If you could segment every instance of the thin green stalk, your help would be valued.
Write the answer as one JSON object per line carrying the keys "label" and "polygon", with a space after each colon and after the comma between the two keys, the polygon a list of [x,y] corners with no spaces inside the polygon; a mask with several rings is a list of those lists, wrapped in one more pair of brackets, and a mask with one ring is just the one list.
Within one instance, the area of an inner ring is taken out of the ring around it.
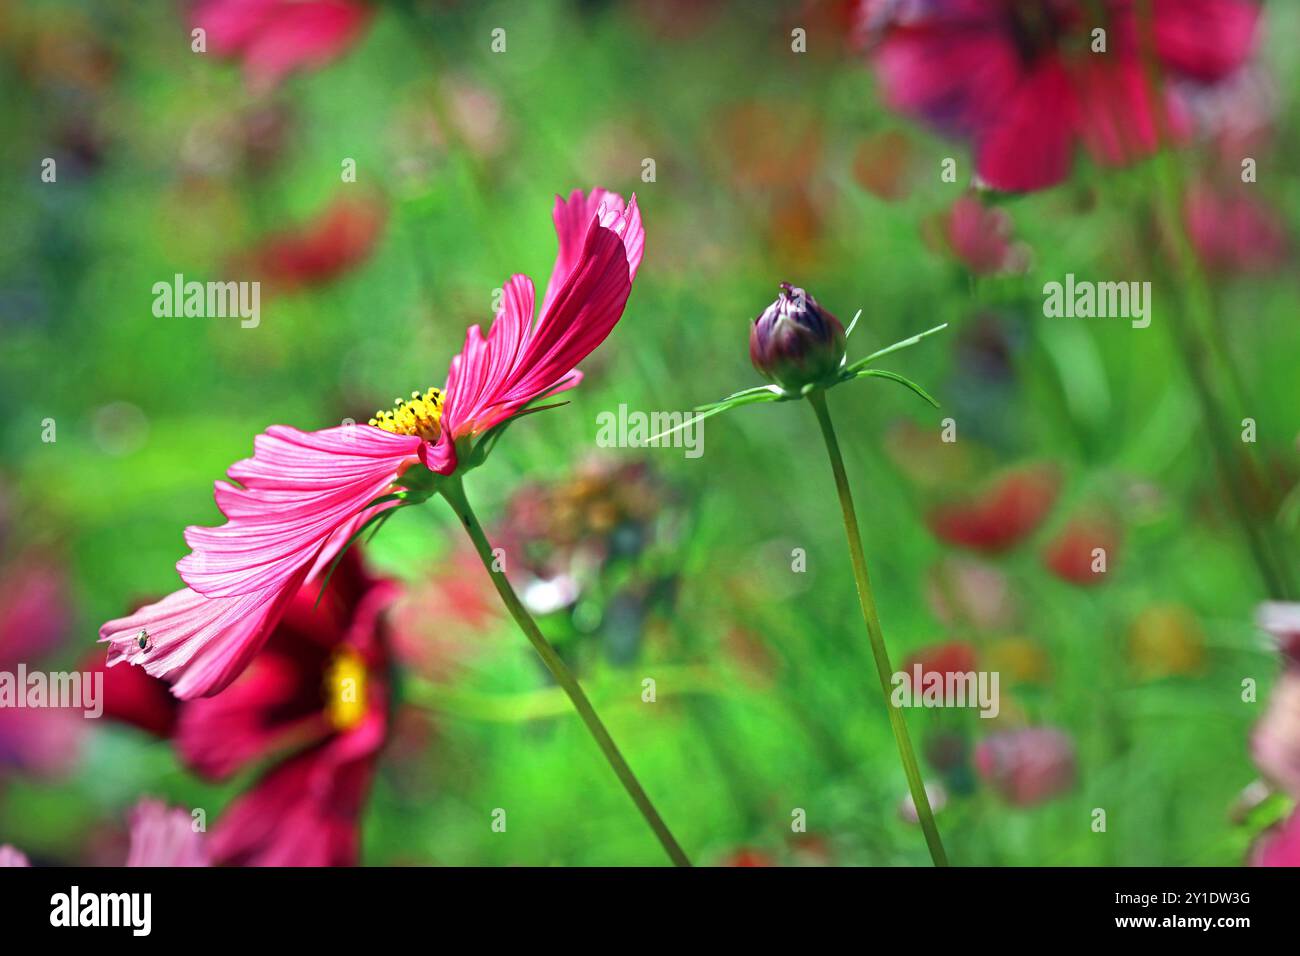
{"label": "thin green stalk", "polygon": [[[1216,317],[1210,289],[1199,263],[1179,203],[1185,189],[1171,149],[1174,140],[1161,109],[1152,111],[1161,150],[1153,161],[1157,191],[1157,210],[1173,250],[1185,310],[1171,323],[1178,348],[1202,408],[1204,422],[1228,492],[1230,506],[1271,598],[1287,601],[1296,593],[1286,542],[1277,539],[1275,529],[1262,527],[1251,509],[1236,454],[1221,426],[1228,421],[1215,395],[1210,375],[1217,363],[1235,396],[1239,412],[1255,404],[1249,400],[1245,378],[1237,368]],[[1152,103],[1163,103],[1166,85],[1156,48],[1154,8],[1150,0],[1142,0],[1137,7],[1146,83]]]}
{"label": "thin green stalk", "polygon": [[463,525],[504,604],[558,684],[565,692],[614,772],[676,866],[690,867],[689,860],[658,813],[574,676],[539,628],[512,588],[503,571],[496,570],[491,546],[465,495],[461,478],[454,477],[447,480],[441,490]]}
{"label": "thin green stalk", "polygon": [[851,492],[823,390],[818,389],[808,395],[822,432],[833,472],[840,504],[860,603],[891,727],[911,794],[933,863],[937,866],[949,866],[948,860],[939,834],[902,713],[890,703],[893,669],[890,663],[875,603]]}

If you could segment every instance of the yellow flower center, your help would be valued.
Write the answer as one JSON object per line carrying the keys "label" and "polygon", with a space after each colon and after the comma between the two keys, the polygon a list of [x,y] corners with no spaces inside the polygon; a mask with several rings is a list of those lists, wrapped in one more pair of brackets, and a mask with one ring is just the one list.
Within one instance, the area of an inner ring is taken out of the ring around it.
{"label": "yellow flower center", "polygon": [[429,441],[436,441],[440,434],[440,422],[443,400],[443,392],[431,386],[424,394],[414,391],[408,400],[396,399],[392,411],[378,411],[369,421],[370,425],[398,435],[419,436]]}
{"label": "yellow flower center", "polygon": [[326,673],[325,686],[327,719],[336,730],[346,731],[360,723],[366,714],[366,686],[367,674],[364,662],[356,652],[346,648],[339,651],[330,662]]}

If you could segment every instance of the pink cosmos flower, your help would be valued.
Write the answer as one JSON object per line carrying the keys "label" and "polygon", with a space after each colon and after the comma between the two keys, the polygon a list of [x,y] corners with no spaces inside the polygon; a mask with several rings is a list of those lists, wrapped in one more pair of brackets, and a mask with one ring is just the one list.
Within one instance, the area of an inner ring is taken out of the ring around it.
{"label": "pink cosmos flower", "polygon": [[[130,845],[125,867],[205,867],[211,865],[203,833],[194,829],[191,814],[181,808],[169,809],[162,801],[146,798],[139,801],[130,814]],[[0,867],[29,867],[30,863],[27,857],[12,846],[2,845],[0,849]]]}
{"label": "pink cosmos flower", "polygon": [[1300,810],[1294,810],[1284,822],[1266,831],[1259,838],[1251,849],[1249,856],[1249,865],[1259,867],[1300,867]]}
{"label": "pink cosmos flower", "polygon": [[29,867],[30,863],[27,857],[20,851],[9,844],[0,845],[0,868],[7,867]]}
{"label": "pink cosmos flower", "polygon": [[[36,662],[53,650],[64,638],[71,624],[65,578],[59,565],[32,552],[24,552],[0,570],[0,670],[14,672],[20,662],[32,670],[38,669]],[[54,775],[68,771],[76,760],[86,723],[80,709],[0,707],[0,771],[13,768],[42,775]]]}
{"label": "pink cosmos flower", "polygon": [[[858,27],[872,47],[872,56],[886,96],[894,108],[920,116],[940,129],[973,141],[976,176],[992,188],[1030,191],[1056,184],[1068,174],[1076,147],[1081,144],[1098,164],[1123,165],[1155,151],[1162,133],[1180,135],[1188,132],[1189,114],[1179,95],[1188,88],[1224,80],[1246,61],[1253,49],[1259,8],[1252,0],[1152,0],[1153,54],[1162,73],[1170,82],[1157,102],[1148,83],[1137,3],[1127,0],[861,0]],[[1105,30],[1106,52],[1093,52],[1094,29]]]}
{"label": "pink cosmos flower", "polygon": [[1016,274],[1025,272],[1029,266],[1029,249],[1024,243],[1011,241],[1012,221],[1005,209],[988,208],[975,196],[965,195],[956,200],[940,224],[942,242],[963,265],[976,275]]}
{"label": "pink cosmos flower", "polygon": [[209,779],[223,779],[266,757],[278,761],[223,813],[211,836],[212,855],[220,863],[259,866],[354,866],[359,855],[359,818],[389,728],[388,639],[382,616],[397,595],[396,584],[369,576],[352,550],[339,565],[318,607],[314,588],[301,588],[266,648],[238,680],[219,696],[183,703],[176,733],[176,746],[186,764]]}
{"label": "pink cosmos flower", "polygon": [[1077,775],[1076,753],[1072,739],[1063,731],[1049,727],[1030,727],[992,734],[977,745],[973,761],[979,773],[1007,802],[1017,806],[1028,806],[1043,802],[1068,790],[1074,785]]}
{"label": "pink cosmos flower", "polygon": [[398,490],[397,481],[418,462],[441,475],[453,474],[474,439],[521,411],[534,400],[571,388],[581,380],[575,367],[604,340],[622,315],[644,249],[644,232],[636,203],[598,189],[587,195],[575,190],[566,201],[557,197],[554,212],[560,250],[536,323],[532,281],[516,274],[505,285],[504,302],[486,339],[476,325],[469,330],[463,351],[451,361],[445,392],[433,387],[362,425],[346,425],[308,433],[277,424],[255,438],[253,457],[236,463],[227,472],[233,482],[217,481],[214,497],[227,522],[216,528],[190,527],[185,535],[192,552],[176,565],[187,588],[100,628],[100,640],[109,643],[108,666],[127,661],[173,683],[173,694],[183,699],[214,695],[227,686],[248,666],[302,586],[319,578],[363,524],[398,502],[376,500]]}
{"label": "pink cosmos flower", "polygon": [[422,458],[431,469],[447,475],[454,470],[462,440],[477,436],[516,414],[534,400],[572,388],[582,380],[576,366],[601,344],[621,317],[644,252],[644,231],[634,195],[627,204],[618,196],[597,188],[587,196],[575,189],[567,200],[557,196],[553,212],[560,247],[536,323],[534,285],[527,276],[515,274],[505,283],[503,304],[485,339],[478,325],[469,328],[462,352],[452,360],[441,411],[441,432],[436,444],[422,446]]}
{"label": "pink cosmos flower", "polygon": [[1284,220],[1270,207],[1259,202],[1243,188],[1215,189],[1202,181],[1189,188],[1183,204],[1184,222],[1194,250],[1204,267],[1217,274],[1264,273],[1284,267],[1289,260],[1290,245]]}
{"label": "pink cosmos flower", "polygon": [[374,10],[370,4],[356,0],[199,0],[192,17],[192,26],[206,30],[209,50],[218,56],[242,60],[248,85],[261,89],[273,88],[287,75],[297,70],[318,68],[338,57],[357,40],[368,24]]}
{"label": "pink cosmos flower", "polygon": [[1271,782],[1294,797],[1300,797],[1300,671],[1288,667],[1282,673],[1270,696],[1268,707],[1264,715],[1252,730],[1250,742],[1252,756],[1256,764]]}
{"label": "pink cosmos flower", "polygon": [[131,812],[131,840],[126,867],[203,867],[211,865],[203,833],[194,829],[192,815],[183,809],[170,809],[161,801],[143,798]]}

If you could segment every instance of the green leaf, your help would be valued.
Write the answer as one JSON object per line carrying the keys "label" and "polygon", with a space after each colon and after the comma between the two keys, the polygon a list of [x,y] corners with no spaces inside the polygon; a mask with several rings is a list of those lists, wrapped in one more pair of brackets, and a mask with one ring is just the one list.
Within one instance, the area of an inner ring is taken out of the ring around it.
{"label": "green leaf", "polygon": [[879,350],[855,362],[845,369],[846,381],[848,376],[852,376],[873,361],[886,355],[912,346],[918,343],[923,339],[946,328],[948,324],[944,323]]}
{"label": "green leaf", "polygon": [[738,392],[718,402],[696,407],[697,414],[687,419],[680,424],[644,440],[643,445],[649,445],[705,419],[721,412],[745,405],[786,400],[790,397],[771,386],[759,386]]}
{"label": "green leaf", "polygon": [[894,381],[908,388],[935,408],[940,407],[939,403],[924,389],[920,385],[897,373],[880,369],[864,369],[854,373],[853,378],[870,377],[879,377]]}

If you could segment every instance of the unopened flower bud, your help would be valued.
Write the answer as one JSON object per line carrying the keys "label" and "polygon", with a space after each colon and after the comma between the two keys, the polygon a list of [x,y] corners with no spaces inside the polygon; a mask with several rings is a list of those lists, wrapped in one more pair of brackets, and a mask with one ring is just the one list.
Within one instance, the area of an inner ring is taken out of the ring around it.
{"label": "unopened flower bud", "polygon": [[824,309],[803,289],[782,282],[782,290],[777,299],[753,322],[750,339],[750,355],[755,368],[763,375],[788,391],[796,391],[810,384],[827,384],[833,380],[845,355],[846,339],[844,327],[836,317]]}

